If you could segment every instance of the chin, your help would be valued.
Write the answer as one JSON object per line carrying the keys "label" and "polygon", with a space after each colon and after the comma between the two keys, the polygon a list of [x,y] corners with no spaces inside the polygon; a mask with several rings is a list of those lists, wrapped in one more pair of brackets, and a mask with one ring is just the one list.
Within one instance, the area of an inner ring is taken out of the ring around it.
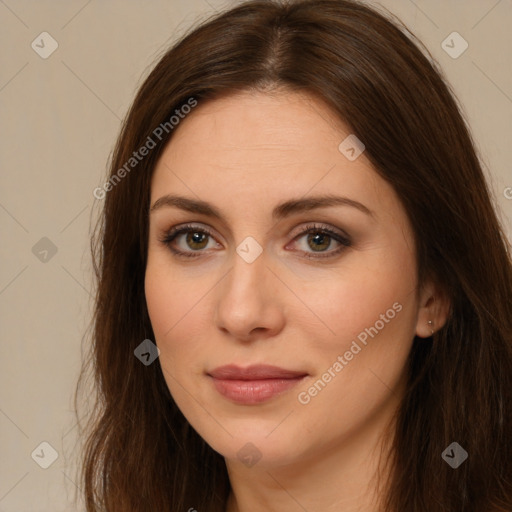
{"label": "chin", "polygon": [[302,452],[308,451],[304,441],[307,433],[302,429],[294,429],[280,424],[287,415],[282,415],[278,418],[268,419],[257,418],[256,413],[254,417],[239,418],[231,421],[223,420],[221,423],[225,430],[217,429],[212,433],[211,424],[205,429],[197,428],[198,433],[213,449],[228,460],[242,464],[248,467],[269,468],[291,464],[295,463]]}

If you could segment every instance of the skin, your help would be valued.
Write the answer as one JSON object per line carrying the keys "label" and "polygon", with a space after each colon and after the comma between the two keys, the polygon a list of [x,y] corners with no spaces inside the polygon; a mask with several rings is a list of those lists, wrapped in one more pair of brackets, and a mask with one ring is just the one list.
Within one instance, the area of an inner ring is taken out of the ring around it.
{"label": "skin", "polygon": [[[145,283],[147,304],[166,381],[173,398],[189,422],[210,446],[225,457],[232,488],[227,511],[376,511],[379,492],[375,486],[380,453],[388,450],[384,438],[405,387],[404,368],[415,335],[426,338],[431,334],[430,319],[437,330],[445,323],[449,304],[432,282],[418,288],[413,232],[406,214],[393,188],[377,174],[364,153],[352,162],[337,147],[352,132],[319,100],[302,92],[242,92],[198,105],[179,125],[155,168],[151,186],[151,205],[168,193],[209,202],[223,212],[223,220],[166,206],[151,210],[148,255]],[[308,376],[294,388],[259,405],[236,405],[217,392],[206,372],[225,364],[247,365],[263,363],[306,372]],[[398,302],[401,308],[356,355],[305,405],[298,400],[299,393],[306,391],[350,348],[353,341]],[[370,216],[351,206],[334,206],[300,212],[279,220],[271,219],[272,209],[283,201],[333,193],[360,202],[373,212]],[[171,227],[186,223],[212,230],[212,237],[195,244],[181,234],[170,245],[200,257],[179,259],[161,240]],[[341,245],[332,238],[323,239],[319,249],[301,231],[310,222],[348,234],[352,245],[333,255]],[[255,238],[263,252],[250,264],[235,251],[247,236]],[[251,468],[237,457],[237,452],[250,441],[261,458]]]}

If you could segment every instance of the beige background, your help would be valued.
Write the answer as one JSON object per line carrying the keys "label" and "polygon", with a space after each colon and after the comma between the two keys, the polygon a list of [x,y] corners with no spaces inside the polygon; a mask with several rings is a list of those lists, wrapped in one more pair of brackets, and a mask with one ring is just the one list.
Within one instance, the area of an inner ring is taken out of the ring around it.
{"label": "beige background", "polygon": [[[0,0],[0,102],[2,115],[0,145],[1,168],[0,221],[2,236],[0,278],[1,336],[0,411],[0,512],[84,510],[69,502],[75,492],[73,447],[76,440],[72,396],[80,364],[81,338],[89,319],[91,308],[91,268],[88,250],[89,224],[92,207],[98,205],[91,192],[104,181],[105,164],[135,90],[163,50],[191,24],[234,2],[224,3],[214,0],[120,1],[56,1]],[[512,2],[508,0],[384,0],[379,3],[400,17],[426,45],[441,65],[462,104],[474,134],[509,238],[512,232],[512,141],[512,66]],[[45,440],[59,453],[56,461],[47,469],[40,468],[30,454]],[[453,60],[440,45],[455,30],[470,44],[466,52]],[[41,58],[30,45],[45,30],[58,42],[58,49],[46,59]],[[38,242],[44,250],[43,236],[51,240],[58,252],[37,257],[32,249]]]}

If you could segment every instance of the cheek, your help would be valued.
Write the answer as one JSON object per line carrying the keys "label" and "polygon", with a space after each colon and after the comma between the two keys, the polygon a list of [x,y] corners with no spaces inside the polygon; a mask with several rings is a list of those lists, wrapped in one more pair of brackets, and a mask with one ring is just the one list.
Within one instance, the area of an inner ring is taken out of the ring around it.
{"label": "cheek", "polygon": [[[189,276],[179,276],[178,272],[167,271],[169,263],[160,262],[157,266],[156,259],[148,263],[145,280],[145,289],[147,306],[156,344],[160,350],[159,360],[163,376],[174,401],[190,423],[207,439],[212,437],[210,416],[204,417],[204,406],[197,407],[203,401],[197,389],[197,380],[203,378],[205,357],[204,334],[208,317],[205,307],[206,303],[205,296],[213,284],[202,281],[198,283],[194,282],[191,289],[191,280]],[[216,433],[213,437],[222,437],[223,431]]]}
{"label": "cheek", "polygon": [[359,266],[355,264],[337,281],[310,296],[318,314],[329,328],[329,336],[305,336],[309,341],[306,351],[316,358],[316,374],[302,389],[301,403],[306,404],[310,413],[329,410],[333,430],[341,423],[349,425],[345,411],[351,411],[354,425],[369,418],[391,397],[390,392],[400,384],[414,335],[416,318],[415,287],[416,280],[414,262],[406,250],[401,254],[395,250],[394,258],[373,256]]}
{"label": "cheek", "polygon": [[207,303],[206,296],[212,285],[204,280],[195,280],[172,269],[168,261],[162,261],[165,257],[160,258],[156,257],[148,261],[145,278],[145,290],[147,307],[157,346],[161,350],[160,361],[163,368],[174,375],[181,366],[191,369],[199,368],[201,360],[200,356],[204,349],[199,340],[204,340],[205,324],[207,317],[206,309]]}
{"label": "cheek", "polygon": [[179,304],[176,298],[176,289],[171,279],[162,271],[162,267],[150,261],[147,266],[145,278],[145,291],[146,301],[152,327],[155,335],[157,339],[161,339],[164,333],[170,329],[177,320],[177,309]]}
{"label": "cheek", "polygon": [[[332,275],[321,281],[310,281],[301,290],[301,296],[306,297],[306,303],[321,323],[317,336],[306,338],[312,341],[310,349],[318,352],[320,348],[326,353],[348,350],[351,342],[359,336],[364,342],[365,334],[369,337],[368,330],[375,334],[375,324],[380,336],[391,339],[403,332],[403,339],[408,339],[413,331],[414,319],[414,293],[416,281],[414,263],[408,251],[395,251],[392,255],[377,250],[369,254],[355,253],[352,260],[346,264],[342,270],[333,270]],[[318,321],[311,321],[311,329],[318,329]],[[307,328],[308,324],[304,323],[302,327]]]}

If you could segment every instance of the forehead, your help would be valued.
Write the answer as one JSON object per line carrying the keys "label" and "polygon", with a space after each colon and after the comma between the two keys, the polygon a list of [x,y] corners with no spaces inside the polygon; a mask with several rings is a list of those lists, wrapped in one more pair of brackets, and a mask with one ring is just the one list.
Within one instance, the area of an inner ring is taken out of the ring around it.
{"label": "forehead", "polygon": [[324,146],[338,147],[337,141],[342,134],[350,131],[335,116],[324,103],[308,94],[296,92],[275,92],[271,93],[253,92],[241,92],[201,103],[187,116],[180,123],[168,147],[171,154],[176,150],[186,150],[190,151],[191,147],[209,148],[222,161],[224,154],[230,161],[238,153],[245,155],[249,152],[258,153],[263,159],[266,153],[290,150],[306,154],[323,142]]}
{"label": "forehead", "polygon": [[151,203],[163,194],[179,193],[205,198],[214,198],[232,208],[241,202],[270,206],[286,198],[315,194],[342,193],[356,200],[381,201],[383,194],[392,193],[389,186],[377,175],[364,153],[352,162],[339,150],[339,146],[352,132],[321,100],[307,94],[294,92],[268,93],[243,92],[200,104],[181,121],[156,166],[152,180]]}

